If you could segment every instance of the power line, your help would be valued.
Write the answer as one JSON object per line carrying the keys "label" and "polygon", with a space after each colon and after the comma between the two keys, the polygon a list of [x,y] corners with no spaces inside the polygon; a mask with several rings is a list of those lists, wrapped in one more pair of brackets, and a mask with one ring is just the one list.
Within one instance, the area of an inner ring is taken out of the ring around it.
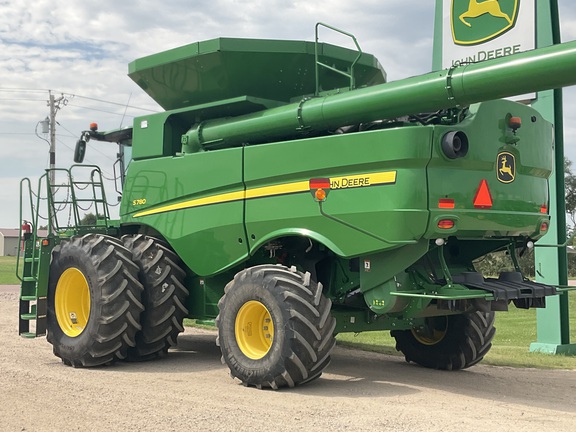
{"label": "power line", "polygon": [[156,113],[160,111],[154,110],[145,108],[137,107],[129,105],[122,103],[107,101],[91,97],[84,96],[73,94],[71,94],[71,96],[89,100],[120,106],[125,108],[129,108],[134,109],[145,111]]}
{"label": "power line", "polygon": [[[71,147],[64,142],[59,139],[56,140],[65,147],[74,152],[74,148]],[[108,172],[109,171],[103,170],[100,166],[100,169],[101,171],[109,176],[113,177],[113,175]],[[93,165],[97,165],[93,160],[92,162],[89,158],[85,158],[86,161]],[[100,153],[109,160],[113,161],[115,160],[111,158],[103,153],[99,151],[98,152]]]}
{"label": "power line", "polygon": [[0,87],[0,92],[19,92],[40,93],[45,93],[49,91],[49,89],[38,89],[18,88],[10,88]]}
{"label": "power line", "polygon": [[[69,92],[52,90],[55,93],[59,93],[68,97],[73,98],[77,98],[89,100],[106,104],[114,105],[132,109],[155,113],[159,112],[161,111],[152,109],[139,107],[118,102],[110,101],[98,98],[87,96],[85,96]],[[20,88],[16,88],[0,87],[0,92],[15,93],[19,92],[28,93],[45,93],[51,91],[50,89],[42,89]],[[97,110],[92,108],[77,106],[83,108]],[[118,114],[116,113],[110,113],[112,114]],[[108,113],[107,111],[102,111]]]}
{"label": "power line", "polygon": [[46,100],[44,99],[33,99],[15,98],[0,98],[0,101],[25,101],[42,102]]}
{"label": "power line", "polygon": [[[74,107],[88,110],[93,111],[101,112],[113,115],[123,116],[123,114],[121,113],[114,112],[96,108],[83,106],[72,103],[69,103],[68,106],[70,106]],[[133,118],[134,116],[127,115],[129,116],[127,117],[131,117]]]}
{"label": "power line", "polygon": [[[114,161],[116,160],[110,157],[105,153],[101,151],[97,148],[93,146],[91,146],[94,150],[101,154],[108,159],[112,161]],[[58,122],[57,121],[58,126],[59,126],[68,132],[71,136],[75,138],[79,135],[75,135],[69,130],[63,126]],[[63,143],[65,146],[71,149],[70,147]],[[60,140],[57,141],[61,142]]]}

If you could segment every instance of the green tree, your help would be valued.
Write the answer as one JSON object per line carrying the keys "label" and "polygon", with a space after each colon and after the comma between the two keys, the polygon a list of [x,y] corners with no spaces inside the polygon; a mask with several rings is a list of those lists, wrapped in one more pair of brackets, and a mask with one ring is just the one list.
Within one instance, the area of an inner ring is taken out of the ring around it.
{"label": "green tree", "polygon": [[91,213],[88,213],[84,215],[84,216],[80,221],[80,225],[96,225],[96,223],[97,219],[95,214]]}
{"label": "green tree", "polygon": [[573,239],[575,232],[574,228],[576,225],[576,175],[572,171],[572,163],[569,159],[565,158],[564,162],[565,194],[566,212],[570,219],[571,224],[567,228],[568,239],[574,240]]}

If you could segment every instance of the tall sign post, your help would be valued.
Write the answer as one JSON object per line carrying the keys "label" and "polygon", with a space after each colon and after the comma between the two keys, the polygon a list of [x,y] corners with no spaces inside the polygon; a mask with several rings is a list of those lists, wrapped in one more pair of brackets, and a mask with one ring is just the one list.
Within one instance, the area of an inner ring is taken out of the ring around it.
{"label": "tall sign post", "polygon": [[[536,48],[541,48],[560,42],[558,9],[557,0],[436,0],[433,68],[437,70],[468,62],[476,62],[509,55]],[[529,103],[542,114],[544,118],[555,125],[555,166],[549,182],[550,188],[550,201],[549,208],[552,222],[549,231],[537,244],[535,255],[535,267],[537,280],[553,285],[567,285],[566,231],[564,187],[564,159],[562,113],[562,90],[550,90],[537,93],[518,96],[515,100]],[[570,344],[568,299],[566,293],[559,296],[547,298],[547,308],[537,310],[537,342],[531,344],[530,350],[558,354],[576,354],[576,344]]]}

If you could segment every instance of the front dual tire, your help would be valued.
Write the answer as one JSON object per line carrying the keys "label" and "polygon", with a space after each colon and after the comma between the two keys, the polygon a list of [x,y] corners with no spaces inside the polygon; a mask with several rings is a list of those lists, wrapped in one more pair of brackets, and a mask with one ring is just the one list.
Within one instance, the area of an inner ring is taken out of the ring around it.
{"label": "front dual tire", "polygon": [[98,366],[120,360],[142,361],[165,355],[183,329],[182,322],[188,311],[185,305],[188,293],[184,285],[185,271],[177,255],[158,239],[141,235],[125,236],[122,241],[113,237],[97,234],[87,234],[64,241],[54,249],[50,271],[48,297],[48,340],[53,346],[54,353],[66,364],[76,367]]}
{"label": "front dual tire", "polygon": [[56,247],[53,253],[49,279],[48,297],[47,326],[48,330],[47,339],[53,346],[54,354],[62,359],[65,364],[77,367],[96,366],[106,364],[126,357],[130,348],[135,346],[137,333],[141,328],[139,320],[144,307],[141,301],[143,287],[138,278],[138,268],[131,259],[131,254],[116,238],[95,234],[88,234],[83,236],[74,237]]}

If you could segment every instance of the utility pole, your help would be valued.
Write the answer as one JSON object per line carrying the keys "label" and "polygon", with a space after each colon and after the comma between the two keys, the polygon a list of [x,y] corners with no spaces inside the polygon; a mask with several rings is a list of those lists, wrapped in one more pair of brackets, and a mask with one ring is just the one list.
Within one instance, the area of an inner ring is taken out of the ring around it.
{"label": "utility pole", "polygon": [[50,144],[49,155],[50,179],[51,187],[54,187],[55,183],[55,171],[54,171],[56,159],[56,113],[60,108],[60,104],[63,100],[66,105],[66,101],[63,95],[56,99],[49,89],[49,100],[48,104],[50,109],[49,121],[50,125]]}
{"label": "utility pole", "polygon": [[[50,138],[49,161],[49,166],[50,170],[49,174],[50,190],[52,201],[54,200],[56,181],[55,162],[56,164],[56,113],[60,108],[60,103],[66,105],[67,101],[63,94],[59,98],[55,98],[50,89],[49,92],[49,99],[48,103],[49,109],[49,124]],[[56,225],[55,220],[51,220],[50,223],[54,229]],[[54,219],[56,216],[54,213]]]}

